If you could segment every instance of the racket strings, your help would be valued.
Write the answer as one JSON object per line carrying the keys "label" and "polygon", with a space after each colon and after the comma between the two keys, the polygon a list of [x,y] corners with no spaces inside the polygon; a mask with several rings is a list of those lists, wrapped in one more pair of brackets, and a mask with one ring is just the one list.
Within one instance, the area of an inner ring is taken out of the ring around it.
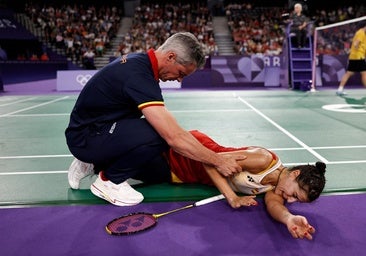
{"label": "racket strings", "polygon": [[106,228],[107,232],[111,234],[118,235],[129,234],[145,230],[155,225],[157,221],[155,217],[151,214],[147,213],[134,213],[124,216],[122,216],[118,218],[111,221],[111,222],[107,224]]}

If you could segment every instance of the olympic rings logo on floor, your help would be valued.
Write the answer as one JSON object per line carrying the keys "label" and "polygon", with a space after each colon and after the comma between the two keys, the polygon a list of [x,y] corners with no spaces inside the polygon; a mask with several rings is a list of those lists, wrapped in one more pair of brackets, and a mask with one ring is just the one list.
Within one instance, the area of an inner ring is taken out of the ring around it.
{"label": "olympic rings logo on floor", "polygon": [[328,105],[325,105],[321,107],[326,110],[338,112],[357,113],[366,113],[366,105],[358,104],[332,104]]}
{"label": "olympic rings logo on floor", "polygon": [[83,75],[80,74],[76,76],[76,80],[81,86],[85,86],[85,84],[89,81],[92,76],[91,74]]}

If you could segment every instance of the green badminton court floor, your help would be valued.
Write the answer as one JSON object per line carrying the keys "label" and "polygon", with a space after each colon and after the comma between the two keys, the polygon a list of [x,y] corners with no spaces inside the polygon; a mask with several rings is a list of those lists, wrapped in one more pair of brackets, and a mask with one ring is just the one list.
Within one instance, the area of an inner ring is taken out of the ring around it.
{"label": "green badminton court floor", "polygon": [[[308,92],[285,90],[167,90],[163,91],[167,107],[174,115],[180,124],[187,130],[197,129],[207,134],[222,145],[229,146],[242,146],[257,145],[271,149],[278,154],[286,166],[324,161],[327,165],[325,194],[361,192],[366,191],[366,90],[362,89],[349,90],[347,97],[337,97],[332,89],[313,92]],[[64,131],[68,123],[69,114],[77,97],[77,93],[73,94],[33,95],[18,96],[2,95],[0,101],[0,206],[51,204],[95,204],[104,202],[90,193],[89,188],[95,177],[82,180],[81,190],[70,190],[67,180],[67,170],[73,158],[65,143]],[[217,193],[217,189],[200,185],[180,185],[160,184],[152,186],[136,185],[138,190],[144,193],[146,202],[161,201],[194,200]]]}

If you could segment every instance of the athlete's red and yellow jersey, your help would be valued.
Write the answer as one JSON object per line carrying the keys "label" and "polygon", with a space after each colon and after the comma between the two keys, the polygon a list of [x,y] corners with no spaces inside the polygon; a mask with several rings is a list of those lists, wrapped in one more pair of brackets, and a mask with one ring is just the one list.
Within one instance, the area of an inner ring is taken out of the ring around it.
{"label": "athlete's red and yellow jersey", "polygon": [[[172,173],[172,182],[181,183],[197,183],[209,185],[214,185],[211,179],[208,175],[204,168],[202,163],[188,158],[181,155],[170,149],[168,158],[169,158],[170,165]],[[228,152],[242,150],[246,150],[254,147],[242,147],[238,148],[232,147],[225,147],[218,144],[206,135],[196,130],[190,132],[201,144],[215,152]],[[272,157],[272,161],[269,167],[260,174],[261,176],[268,171],[273,169],[274,165],[279,161],[277,155],[270,151]],[[242,190],[237,192],[243,192]],[[256,185],[256,190],[258,187]],[[236,190],[235,188],[232,189]]]}

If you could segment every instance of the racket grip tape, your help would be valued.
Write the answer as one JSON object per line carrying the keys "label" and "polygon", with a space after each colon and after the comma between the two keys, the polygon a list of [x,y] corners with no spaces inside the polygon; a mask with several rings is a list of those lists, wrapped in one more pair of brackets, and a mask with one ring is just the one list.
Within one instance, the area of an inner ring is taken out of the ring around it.
{"label": "racket grip tape", "polygon": [[194,203],[194,206],[199,206],[203,205],[216,201],[220,200],[224,198],[224,195],[221,194],[216,196],[211,197],[198,201]]}

